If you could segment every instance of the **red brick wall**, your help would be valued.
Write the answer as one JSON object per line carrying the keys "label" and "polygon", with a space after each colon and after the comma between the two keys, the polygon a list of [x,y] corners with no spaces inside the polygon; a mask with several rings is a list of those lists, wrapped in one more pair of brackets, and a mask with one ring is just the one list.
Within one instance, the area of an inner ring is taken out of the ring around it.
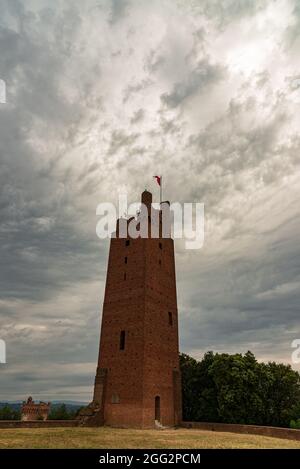
{"label": "red brick wall", "polygon": [[300,440],[300,430],[284,428],[274,427],[260,426],[250,425],[228,424],[218,423],[196,422],[187,422],[183,421],[181,424],[181,427],[192,429],[208,430],[209,431],[226,432],[252,434],[281,438],[288,439]]}
{"label": "red brick wall", "polygon": [[[173,371],[179,371],[178,328],[178,319],[176,295],[176,287],[173,239],[147,239],[146,244],[145,316],[144,323],[145,332],[144,347],[144,408],[143,417],[145,426],[151,425],[154,420],[154,399],[156,395],[160,396],[161,406],[161,424],[171,426],[178,424],[174,416],[175,410],[174,393]],[[169,324],[169,311],[172,315],[172,325]],[[162,249],[158,246],[161,242]]]}
{"label": "red brick wall", "polygon": [[[129,427],[153,427],[155,418],[155,396],[160,396],[161,404],[161,424],[171,426],[178,424],[181,417],[181,399],[177,383],[174,390],[174,370],[177,370],[177,381],[180,381],[179,368],[178,329],[174,249],[173,239],[130,239],[130,244],[126,247],[126,240],[121,238],[112,238],[109,257],[102,321],[98,367],[107,370],[104,400],[104,422],[109,425]],[[120,350],[120,333],[123,329],[125,333],[125,350]],[[101,400],[101,384],[95,390],[94,400]],[[113,394],[119,396],[119,403],[112,403]],[[149,204],[152,197],[144,193],[144,199]],[[169,313],[171,311],[173,324],[169,324]]]}
{"label": "red brick wall", "polygon": [[67,427],[74,427],[79,425],[79,422],[75,420],[59,420],[33,421],[10,420],[0,420],[0,428],[44,428]]}

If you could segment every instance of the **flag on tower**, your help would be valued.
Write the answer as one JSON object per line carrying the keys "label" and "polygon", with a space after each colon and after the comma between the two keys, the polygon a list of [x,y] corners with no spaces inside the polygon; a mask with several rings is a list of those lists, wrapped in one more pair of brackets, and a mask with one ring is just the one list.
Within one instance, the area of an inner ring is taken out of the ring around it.
{"label": "flag on tower", "polygon": [[162,176],[159,176],[155,175],[157,176],[153,176],[156,180],[156,181],[160,187],[160,204],[162,201]]}
{"label": "flag on tower", "polygon": [[157,176],[153,176],[156,180],[159,186],[161,186],[161,176],[159,176],[155,175]]}

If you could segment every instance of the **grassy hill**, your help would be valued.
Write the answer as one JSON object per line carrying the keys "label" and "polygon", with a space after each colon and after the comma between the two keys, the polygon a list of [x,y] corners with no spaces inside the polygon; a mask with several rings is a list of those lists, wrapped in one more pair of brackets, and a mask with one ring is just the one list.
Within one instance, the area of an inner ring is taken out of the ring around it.
{"label": "grassy hill", "polygon": [[167,448],[190,448],[194,449],[213,448],[300,448],[300,441],[287,440],[253,435],[226,433],[197,430],[180,429],[174,430],[146,430],[114,429],[107,427],[99,428],[62,428],[48,429],[0,429],[0,449],[11,448],[96,448],[150,448],[154,449]]}

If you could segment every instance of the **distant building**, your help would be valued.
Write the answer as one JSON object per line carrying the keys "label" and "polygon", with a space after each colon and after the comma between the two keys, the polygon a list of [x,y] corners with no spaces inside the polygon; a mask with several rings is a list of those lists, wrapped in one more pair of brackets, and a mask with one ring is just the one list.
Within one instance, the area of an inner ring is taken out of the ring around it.
{"label": "distant building", "polygon": [[26,421],[44,420],[44,421],[48,419],[48,416],[50,411],[50,407],[51,405],[49,401],[48,403],[42,402],[38,403],[34,403],[32,397],[29,397],[28,400],[23,402],[21,410],[21,420]]}

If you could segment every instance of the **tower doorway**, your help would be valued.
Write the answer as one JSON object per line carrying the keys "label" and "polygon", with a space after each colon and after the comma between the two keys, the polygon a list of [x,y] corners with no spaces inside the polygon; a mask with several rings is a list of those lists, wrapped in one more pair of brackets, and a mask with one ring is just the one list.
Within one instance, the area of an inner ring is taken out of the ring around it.
{"label": "tower doorway", "polygon": [[156,396],[155,399],[155,421],[160,422],[161,415],[160,414],[160,396]]}

